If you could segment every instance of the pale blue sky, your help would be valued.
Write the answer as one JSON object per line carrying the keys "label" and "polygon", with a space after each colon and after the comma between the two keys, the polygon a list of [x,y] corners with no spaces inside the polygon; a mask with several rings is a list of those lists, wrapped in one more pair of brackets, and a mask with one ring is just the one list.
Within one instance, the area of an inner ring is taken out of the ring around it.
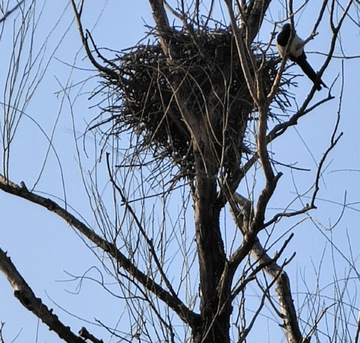
{"label": "pale blue sky", "polygon": [[[0,192],[0,247],[6,251],[34,291],[75,333],[84,325],[98,338],[107,339],[107,331],[89,324],[62,311],[57,305],[81,318],[94,323],[94,318],[115,326],[122,312],[121,304],[101,290],[101,286],[85,281],[79,294],[71,294],[77,291],[77,282],[62,282],[70,279],[66,272],[80,276],[93,266],[101,267],[96,257],[69,226],[47,210]],[[310,285],[314,284],[313,264],[317,267],[326,245],[326,259],[331,255],[330,243],[324,237],[332,237],[345,256],[349,256],[348,239],[352,245],[354,257],[358,257],[359,235],[360,167],[359,64],[358,59],[344,61],[345,85],[342,106],[342,116],[339,131],[344,131],[344,136],[328,158],[317,203],[318,210],[311,212],[317,223],[325,226],[319,229],[308,219],[295,229],[295,237],[288,247],[286,257],[296,251],[297,255],[287,270],[292,278],[292,289],[304,289],[300,274],[304,272]],[[68,203],[86,219],[90,225],[94,225],[87,197],[82,187],[74,144],[71,110],[61,91],[62,87],[74,85],[69,94],[72,101],[78,96],[72,108],[76,124],[76,132],[80,136],[86,125],[100,112],[95,106],[98,99],[89,99],[90,93],[97,85],[97,78],[82,49],[76,26],[72,25],[51,60],[45,75],[26,111],[26,115],[36,121],[50,137],[55,122],[56,127],[53,143],[61,160]],[[296,129],[290,129],[280,140],[273,143],[274,158],[284,164],[296,164],[298,168],[311,169],[311,172],[295,171],[292,175],[288,168],[277,166],[278,170],[284,172],[271,205],[275,213],[296,197],[293,176],[296,180],[296,190],[303,194],[312,184],[318,163],[329,142],[339,106],[340,78],[334,86],[332,93],[336,98],[301,119]],[[86,0],[84,27],[90,29],[98,46],[119,50],[135,45],[147,31],[143,22],[152,25],[150,6],[146,0],[106,1]],[[46,138],[31,119],[24,115],[14,141],[10,173],[11,180],[17,183],[24,181],[30,189],[37,179],[48,147]],[[61,341],[20,304],[12,295],[12,290],[4,277],[0,274],[0,322],[5,322],[4,337],[8,343],[20,332],[17,343]],[[46,2],[35,38],[35,52],[43,41],[65,7],[63,16],[48,41],[44,62],[48,59],[72,20],[72,11],[67,1]],[[52,150],[36,190],[63,199],[60,170]],[[309,61],[317,71],[325,57],[314,52],[327,53],[330,36],[329,26],[325,18],[319,29],[319,35],[306,46]],[[8,18],[0,42],[0,58],[3,66],[0,71],[0,90],[2,91],[7,68],[11,43],[11,30],[15,14]],[[298,34],[304,39],[309,35],[320,2],[312,0],[296,17]],[[359,29],[349,21],[342,36],[343,49],[347,55],[360,55]],[[261,32],[261,39],[267,41],[274,20],[284,19],[285,13],[275,1]],[[341,71],[341,59],[334,59],[322,78],[329,87]],[[311,81],[301,76],[298,88],[291,89],[299,105],[310,89]],[[356,203],[346,210],[340,223],[331,233],[324,228],[336,222],[340,214],[345,192],[347,193],[347,203]],[[90,135],[85,140],[90,158],[83,156],[84,169],[91,169],[93,164],[92,153],[94,141]],[[323,267],[323,287],[334,280],[333,269],[330,262]],[[301,218],[282,221],[276,231],[278,237]],[[336,251],[334,255],[339,268],[339,277],[345,276],[343,259]],[[106,190],[107,176],[105,162],[103,162],[101,188]],[[315,95],[313,103],[326,96],[326,89]],[[254,332],[256,339],[266,339],[267,332]],[[95,278],[99,275],[93,267],[88,275]],[[301,204],[296,200],[290,208],[299,209]],[[275,342],[278,337],[271,336],[268,342]],[[41,0],[36,9],[40,14]],[[302,73],[295,65],[294,72]],[[295,0],[294,8],[301,3]],[[334,54],[340,56],[340,49]]]}

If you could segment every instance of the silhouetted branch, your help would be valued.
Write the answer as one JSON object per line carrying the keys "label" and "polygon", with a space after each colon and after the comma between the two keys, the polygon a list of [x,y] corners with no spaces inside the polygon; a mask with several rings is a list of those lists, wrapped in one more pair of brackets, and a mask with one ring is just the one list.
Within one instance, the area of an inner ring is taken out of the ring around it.
{"label": "silhouetted branch", "polygon": [[69,343],[84,343],[85,341],[71,331],[69,327],[64,325],[53,312],[52,308],[49,310],[46,305],[44,305],[41,299],[36,297],[32,290],[15,267],[11,260],[1,248],[0,251],[0,271],[4,273],[13,289],[14,289],[14,295],[21,303],[24,307],[33,313],[62,339]]}
{"label": "silhouetted branch", "polygon": [[[263,265],[262,269],[271,277],[276,284],[275,290],[277,294],[283,322],[283,327],[289,343],[309,342],[303,339],[301,334],[294,304],[292,299],[292,295],[290,287],[290,282],[287,274],[283,269],[284,266],[280,267],[276,262],[278,255],[279,257],[293,236],[291,235],[288,240],[286,240],[281,249],[274,259],[270,258],[257,237],[254,240],[251,250],[251,254],[253,258],[259,266]],[[241,224],[242,220],[238,218],[243,217],[244,211],[252,211],[252,206],[247,199],[236,193],[235,193],[232,198],[240,207],[232,205],[231,210],[234,220],[237,225]],[[239,226],[239,228],[244,236],[244,241],[247,233],[244,227]],[[247,217],[254,217],[249,212]],[[295,256],[293,255],[290,260]]]}
{"label": "silhouetted branch", "polygon": [[102,339],[100,340],[95,337],[91,334],[89,333],[85,327],[82,327],[80,331],[79,330],[79,335],[85,339],[85,340],[87,339],[94,343],[103,343],[103,341]]}
{"label": "silhouetted branch", "polygon": [[10,10],[6,12],[2,18],[0,18],[0,23],[1,23],[6,20],[8,16],[9,16],[23,4],[25,0],[21,0],[21,1],[17,3],[17,5]]}
{"label": "silhouetted branch", "polygon": [[119,265],[122,268],[131,275],[141,284],[147,289],[153,293],[163,301],[177,313],[182,320],[191,326],[193,325],[197,318],[197,315],[188,309],[181,301],[170,294],[166,291],[158,284],[148,276],[138,269],[124,254],[119,251],[114,243],[111,243],[102,238],[73,215],[52,200],[35,194],[36,193],[31,192],[25,187],[21,187],[4,178],[4,177],[0,175],[0,189],[8,193],[15,195],[46,208],[50,211],[53,212],[63,219],[91,241],[99,248],[113,257]]}

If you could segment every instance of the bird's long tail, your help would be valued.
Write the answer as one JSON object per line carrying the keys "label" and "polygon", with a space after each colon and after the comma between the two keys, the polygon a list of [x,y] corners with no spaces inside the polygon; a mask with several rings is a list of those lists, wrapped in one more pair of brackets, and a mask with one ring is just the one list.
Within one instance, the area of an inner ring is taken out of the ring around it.
{"label": "bird's long tail", "polygon": [[306,60],[306,56],[300,56],[297,61],[297,63],[301,68],[303,71],[316,86],[317,91],[318,90],[321,90],[321,85],[325,87],[326,88],[328,88],[322,80],[317,80],[317,74]]}

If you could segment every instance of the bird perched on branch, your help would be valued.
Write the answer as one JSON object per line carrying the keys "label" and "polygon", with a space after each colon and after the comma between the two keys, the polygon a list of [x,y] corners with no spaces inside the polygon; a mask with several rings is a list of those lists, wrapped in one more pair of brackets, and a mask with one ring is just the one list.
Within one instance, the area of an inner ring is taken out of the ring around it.
{"label": "bird perched on branch", "polygon": [[[316,90],[321,90],[321,85],[327,88],[327,87],[321,79],[319,79],[317,74],[310,65],[307,61],[307,58],[304,49],[305,42],[297,35],[294,29],[293,39],[289,48],[288,52],[288,56],[290,60],[298,64],[303,71],[316,86]],[[286,50],[288,42],[291,36],[291,27],[288,23],[283,26],[282,31],[278,34],[277,39],[276,46],[279,54],[281,58],[286,58]]]}

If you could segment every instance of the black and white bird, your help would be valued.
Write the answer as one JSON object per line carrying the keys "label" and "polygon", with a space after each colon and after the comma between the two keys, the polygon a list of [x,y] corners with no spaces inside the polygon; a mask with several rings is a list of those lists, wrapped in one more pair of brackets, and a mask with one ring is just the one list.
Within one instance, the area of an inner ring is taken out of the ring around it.
{"label": "black and white bird", "polygon": [[[321,79],[317,80],[318,75],[313,69],[307,61],[306,55],[304,51],[304,41],[297,35],[294,29],[294,37],[289,48],[288,56],[290,60],[297,63],[303,71],[316,86],[316,90],[321,90],[321,85],[327,88],[327,87]],[[291,27],[288,23],[283,26],[282,31],[278,34],[277,39],[276,46],[279,54],[281,58],[286,58],[286,52],[287,44],[290,38],[291,34]]]}

